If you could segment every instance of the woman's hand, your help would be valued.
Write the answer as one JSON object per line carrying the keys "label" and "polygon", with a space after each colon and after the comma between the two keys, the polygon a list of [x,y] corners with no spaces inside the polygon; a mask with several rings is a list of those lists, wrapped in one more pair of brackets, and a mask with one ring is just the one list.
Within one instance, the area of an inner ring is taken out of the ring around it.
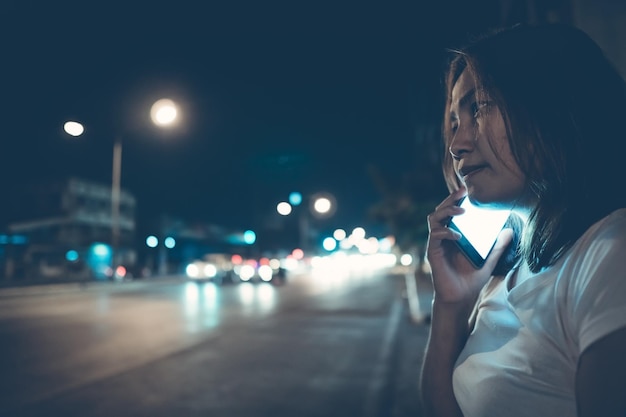
{"label": "woman's hand", "polygon": [[489,278],[499,258],[512,238],[512,231],[508,229],[503,230],[499,236],[497,242],[482,268],[476,269],[465,257],[454,242],[462,237],[459,233],[447,227],[450,217],[464,213],[464,209],[457,206],[457,201],[465,195],[467,189],[461,188],[451,194],[428,216],[429,236],[427,248],[427,257],[430,265],[435,293],[437,302],[450,303],[473,303],[481,289]]}

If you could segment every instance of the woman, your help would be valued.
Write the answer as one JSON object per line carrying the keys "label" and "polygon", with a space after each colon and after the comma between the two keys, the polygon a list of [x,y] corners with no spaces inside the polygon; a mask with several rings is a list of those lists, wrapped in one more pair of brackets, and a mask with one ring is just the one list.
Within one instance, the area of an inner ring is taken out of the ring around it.
{"label": "woman", "polygon": [[[501,416],[626,416],[626,196],[620,179],[624,176],[626,151],[626,84],[590,37],[575,28],[559,25],[517,26],[482,37],[454,54],[448,72],[444,132],[445,143],[444,174],[451,193],[428,218],[430,231],[427,253],[435,292],[432,310],[431,331],[421,376],[423,404],[428,415],[478,417]],[[526,220],[520,242],[512,266],[495,268],[514,235],[505,228],[483,268],[475,269],[454,245],[460,234],[446,227],[451,217],[463,212],[455,203],[466,194],[475,204],[509,208]]]}

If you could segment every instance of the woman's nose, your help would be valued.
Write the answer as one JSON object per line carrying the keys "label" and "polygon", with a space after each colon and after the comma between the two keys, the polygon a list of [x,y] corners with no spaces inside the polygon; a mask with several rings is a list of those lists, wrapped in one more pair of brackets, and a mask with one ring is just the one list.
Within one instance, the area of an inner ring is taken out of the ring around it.
{"label": "woman's nose", "polygon": [[470,126],[463,127],[459,126],[453,137],[449,147],[449,151],[453,159],[460,160],[466,153],[470,152],[474,149],[475,143],[475,138],[476,132],[474,128]]}

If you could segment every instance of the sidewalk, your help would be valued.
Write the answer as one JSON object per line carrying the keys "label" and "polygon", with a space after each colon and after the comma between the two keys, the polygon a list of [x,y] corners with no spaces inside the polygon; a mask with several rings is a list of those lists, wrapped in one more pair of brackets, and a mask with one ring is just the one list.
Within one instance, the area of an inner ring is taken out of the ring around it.
{"label": "sidewalk", "polygon": [[399,285],[404,288],[402,304],[402,318],[397,325],[396,337],[389,365],[389,378],[388,385],[382,395],[378,417],[418,417],[422,415],[419,393],[419,377],[429,332],[430,314],[433,293],[430,278],[427,274],[421,273],[416,274],[412,271],[406,271],[401,275],[396,275],[400,281]]}
{"label": "sidewalk", "polygon": [[423,415],[421,407],[419,388],[419,378],[430,326],[426,323],[418,324],[413,323],[409,317],[400,324],[400,332],[392,365],[395,378],[393,382],[392,393],[390,400],[391,406],[389,410],[384,410],[380,413],[380,417],[418,417]]}

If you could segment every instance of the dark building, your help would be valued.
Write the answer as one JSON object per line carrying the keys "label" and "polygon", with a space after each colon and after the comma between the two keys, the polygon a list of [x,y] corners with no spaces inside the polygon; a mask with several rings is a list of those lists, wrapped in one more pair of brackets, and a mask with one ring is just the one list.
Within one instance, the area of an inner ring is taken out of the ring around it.
{"label": "dark building", "polygon": [[249,245],[239,238],[244,232],[230,230],[216,225],[201,223],[191,223],[170,216],[162,215],[152,231],[158,243],[156,247],[147,247],[146,236],[140,236],[136,224],[136,199],[129,191],[121,190],[119,200],[119,212],[114,209],[111,186],[76,178],[37,182],[12,192],[7,216],[8,222],[4,233],[0,233],[0,274],[4,281],[49,280],[81,280],[140,277],[151,275],[180,274],[188,263],[211,253],[236,253],[247,254],[250,250]]}
{"label": "dark building", "polygon": [[[82,278],[103,278],[112,276],[114,264],[132,266],[137,258],[133,248],[135,229],[135,197],[126,191],[120,191],[118,216],[112,204],[112,194],[109,186],[75,178],[45,182],[25,187],[13,196],[12,206],[17,208],[11,215],[12,220],[8,226],[7,242],[2,253],[4,279],[69,277]],[[119,238],[112,241],[117,229]]]}

